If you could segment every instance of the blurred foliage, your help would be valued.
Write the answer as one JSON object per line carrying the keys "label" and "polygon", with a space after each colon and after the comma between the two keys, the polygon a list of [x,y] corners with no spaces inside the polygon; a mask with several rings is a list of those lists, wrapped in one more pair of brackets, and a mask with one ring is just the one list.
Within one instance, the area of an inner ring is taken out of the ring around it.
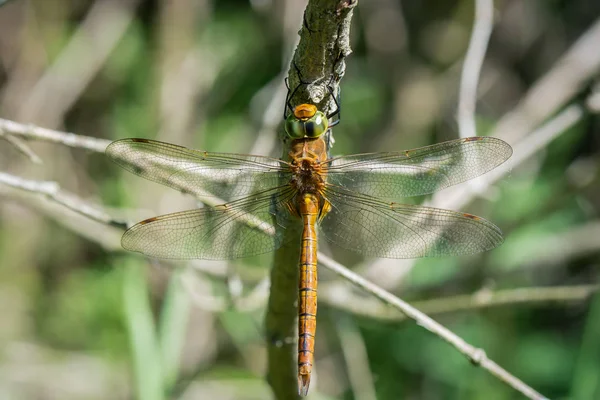
{"label": "blurred foliage", "polygon": [[[65,220],[47,218],[17,196],[4,195],[0,187],[0,293],[3,315],[0,325],[0,397],[9,399],[204,398],[265,399],[270,392],[263,378],[266,363],[261,310],[241,314],[226,288],[230,280],[196,271],[191,278],[168,264],[157,266],[133,255],[118,255],[72,232]],[[302,23],[303,5],[292,1],[140,1],[124,34],[79,93],[70,85],[82,77],[83,60],[73,59],[66,71],[55,71],[64,82],[60,92],[38,91],[45,79],[59,79],[49,72],[100,1],[66,1],[58,9],[44,0],[12,1],[0,9],[0,117],[112,140],[125,137],[153,138],[212,151],[249,152],[265,111],[293,50],[290,44]],[[583,245],[568,234],[598,222],[600,198],[600,141],[598,116],[591,113],[500,181],[485,197],[463,208],[495,222],[506,234],[506,243],[496,251],[471,257],[420,260],[395,292],[412,300],[475,292],[483,287],[495,289],[584,284],[598,281],[599,246]],[[412,148],[457,137],[456,108],[460,69],[473,21],[473,0],[361,2],[355,13],[352,30],[352,51],[342,83],[342,121],[335,129],[335,154]],[[598,399],[600,395],[599,296],[592,302],[508,306],[438,316],[440,321],[549,398]],[[481,79],[477,121],[479,131],[487,132],[600,16],[600,2],[584,0],[496,0],[496,21]],[[374,386],[378,399],[518,399],[514,391],[466,361],[454,349],[410,322],[394,323],[350,317],[358,324],[372,374],[367,381]],[[57,180],[62,187],[134,219],[193,207],[194,201],[119,171],[102,156],[42,143],[31,143],[46,165],[33,166],[3,140],[0,149],[0,170],[27,178]],[[352,390],[333,322],[344,313],[320,303],[319,337],[317,341],[317,383],[311,390],[316,398],[360,399]],[[243,297],[267,274],[270,256],[232,262],[227,271],[241,275]],[[93,16],[108,31],[132,1],[116,2],[117,14]],[[333,255],[348,266],[359,265],[365,260],[332,248]],[[53,105],[74,96],[64,115],[50,115]],[[557,237],[565,238],[558,249],[543,247]],[[550,261],[545,256],[549,250],[566,255]],[[588,88],[572,101],[583,102],[589,94]],[[180,283],[192,279],[193,295]],[[280,156],[280,147],[259,154]]]}

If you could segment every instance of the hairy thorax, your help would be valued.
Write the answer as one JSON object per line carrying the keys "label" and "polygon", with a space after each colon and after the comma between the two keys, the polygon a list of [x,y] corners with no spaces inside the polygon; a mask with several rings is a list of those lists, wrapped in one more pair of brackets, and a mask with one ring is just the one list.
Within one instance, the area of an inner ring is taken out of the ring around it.
{"label": "hairy thorax", "polygon": [[329,211],[330,207],[324,196],[327,170],[326,163],[327,158],[326,145],[322,138],[304,139],[295,140],[292,144],[291,150],[288,155],[292,171],[292,177],[289,184],[296,193],[296,196],[287,205],[289,211],[294,215],[299,216],[312,211],[321,218]]}
{"label": "hairy thorax", "polygon": [[292,166],[292,178],[289,183],[297,192],[300,196],[308,193],[316,195],[320,197],[325,185],[325,171],[322,163],[327,159],[325,144],[321,138],[316,139],[302,139],[294,141],[289,156]]}

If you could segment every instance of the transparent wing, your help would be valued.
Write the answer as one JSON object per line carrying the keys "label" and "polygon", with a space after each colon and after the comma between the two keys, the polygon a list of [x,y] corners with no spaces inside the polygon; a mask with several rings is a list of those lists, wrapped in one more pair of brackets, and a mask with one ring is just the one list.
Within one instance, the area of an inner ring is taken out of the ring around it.
{"label": "transparent wing", "polygon": [[228,201],[245,197],[254,192],[259,192],[279,185],[279,178],[289,174],[289,167],[282,161],[267,157],[221,153],[212,153],[194,150],[172,144],[144,139],[124,139],[110,143],[105,153],[124,169],[150,180],[169,186],[177,190],[199,196],[216,196]]}
{"label": "transparent wing", "polygon": [[280,188],[276,188],[214,208],[205,208],[165,215],[144,220],[126,231],[122,239],[122,245],[125,249],[142,253],[152,257],[178,259],[209,259],[213,260],[238,258],[261,254],[275,250],[283,244],[283,232],[286,228],[289,215],[283,204],[294,196],[294,191],[285,186]]}
{"label": "transparent wing", "polygon": [[383,202],[368,196],[352,193],[344,189],[328,186],[324,194],[333,206],[331,210],[320,223],[321,231],[329,241],[341,247],[370,256],[390,258],[417,258],[421,257],[471,254],[493,249],[503,242],[502,234],[498,227],[486,220],[473,215],[446,210],[426,207]]}
{"label": "transparent wing", "polygon": [[470,137],[446,142],[403,152],[375,153],[345,156],[333,158],[328,169],[328,182],[360,193],[379,198],[394,199],[427,194],[468,180],[488,172],[508,159],[512,154],[512,148],[504,141],[491,137]]}

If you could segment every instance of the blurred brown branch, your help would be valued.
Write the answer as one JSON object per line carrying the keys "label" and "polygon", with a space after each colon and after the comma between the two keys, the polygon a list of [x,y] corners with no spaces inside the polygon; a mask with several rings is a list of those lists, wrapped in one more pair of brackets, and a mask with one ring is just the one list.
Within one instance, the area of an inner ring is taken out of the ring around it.
{"label": "blurred brown branch", "polygon": [[[526,304],[532,306],[539,304],[560,304],[585,301],[600,289],[600,285],[577,285],[573,286],[545,287],[535,287],[500,290],[496,291],[485,289],[469,295],[460,295],[413,302],[413,306],[428,315],[435,315],[513,305]],[[340,283],[324,285],[321,290],[323,301],[333,307],[359,316],[397,322],[405,321],[408,317],[386,304],[366,298],[348,297],[345,290],[341,290]]]}

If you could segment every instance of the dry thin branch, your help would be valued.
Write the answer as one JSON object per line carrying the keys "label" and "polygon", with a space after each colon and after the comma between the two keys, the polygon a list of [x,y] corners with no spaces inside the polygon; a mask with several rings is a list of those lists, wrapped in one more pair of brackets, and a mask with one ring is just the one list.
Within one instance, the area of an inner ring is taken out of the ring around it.
{"label": "dry thin branch", "polygon": [[14,136],[5,134],[0,128],[0,138],[4,139],[12,145],[21,153],[27,157],[32,163],[37,164],[42,164],[42,160],[23,140]]}
{"label": "dry thin branch", "polygon": [[[24,204],[51,218],[76,234],[102,246],[107,250],[116,251],[121,250],[120,241],[123,229],[109,223],[108,219],[103,217],[99,207],[90,204],[74,195],[61,191],[57,194],[58,201],[45,194],[44,191],[54,192],[53,182],[45,182],[49,186],[45,186],[42,182],[30,182],[17,178],[3,173],[3,178],[0,184],[0,196],[17,200],[19,204]],[[41,183],[44,187],[39,191],[34,189]]]}
{"label": "dry thin branch", "polygon": [[487,47],[493,26],[493,0],[477,0],[475,4],[475,18],[472,32],[461,75],[461,80],[459,96],[458,117],[459,132],[461,137],[468,137],[477,136],[475,116],[475,112],[477,97],[477,88],[482,64],[484,60]]}
{"label": "dry thin branch", "polygon": [[33,125],[20,123],[4,119],[0,119],[0,130],[6,134],[21,137],[30,140],[37,140],[66,145],[69,147],[86,149],[101,153],[103,153],[108,145],[111,141],[87,136],[83,136],[72,133],[65,132],[39,127]]}
{"label": "dry thin branch", "polygon": [[61,190],[58,183],[50,181],[39,181],[29,180],[5,173],[0,172],[0,183],[11,187],[44,196],[53,201],[94,221],[118,228],[124,229],[128,226],[125,222],[116,220],[99,208],[92,206],[87,202],[74,195]]}
{"label": "dry thin branch", "polygon": [[[413,306],[428,315],[433,315],[475,310],[512,305],[560,304],[585,301],[600,289],[600,285],[576,285],[574,286],[544,287],[533,287],[493,291],[485,289],[470,295],[460,295],[428,300],[418,301],[413,302]],[[339,284],[322,285],[320,299],[331,306],[351,313],[360,316],[388,321],[401,322],[407,320],[407,316],[386,304],[371,299],[347,296],[347,290]]]}
{"label": "dry thin branch", "polygon": [[542,400],[546,398],[488,358],[484,351],[469,344],[459,337],[429,317],[395,296],[376,285],[349,270],[329,257],[321,256],[320,260],[323,265],[356,286],[366,291],[390,306],[395,308],[417,323],[418,325],[435,334],[454,347],[461,353],[467,357],[473,364],[481,367],[505,383],[529,398],[537,400]]}

